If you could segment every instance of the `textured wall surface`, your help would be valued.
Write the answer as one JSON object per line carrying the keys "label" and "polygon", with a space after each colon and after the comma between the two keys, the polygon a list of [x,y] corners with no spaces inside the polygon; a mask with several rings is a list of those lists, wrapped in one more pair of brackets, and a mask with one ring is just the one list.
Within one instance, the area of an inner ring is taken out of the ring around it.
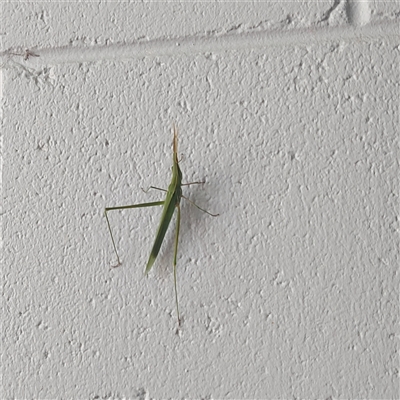
{"label": "textured wall surface", "polygon": [[[3,199],[2,399],[357,399],[397,399],[399,391],[398,337],[399,237],[399,63],[400,59],[399,2],[331,1],[319,2],[221,3],[2,3],[2,83]],[[112,270],[115,258],[103,213],[104,207],[161,200],[164,194],[140,190],[151,185],[167,187],[171,174],[172,122],[179,126],[179,152],[185,181],[206,179],[204,186],[184,187],[184,194],[204,208],[221,215],[214,219],[183,200],[178,263],[178,288],[183,324],[177,331],[172,268],[174,230],[171,226],[156,264],[147,279],[143,274],[162,209],[148,208],[109,213],[123,265]]]}

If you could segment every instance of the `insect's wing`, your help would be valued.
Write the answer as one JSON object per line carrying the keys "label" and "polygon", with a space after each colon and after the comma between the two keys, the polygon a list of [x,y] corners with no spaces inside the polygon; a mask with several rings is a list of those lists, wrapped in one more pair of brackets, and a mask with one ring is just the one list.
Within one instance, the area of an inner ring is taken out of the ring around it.
{"label": "insect's wing", "polygon": [[182,174],[180,170],[177,155],[177,136],[176,127],[174,127],[173,161],[173,165],[172,169],[173,173],[170,185],[169,185],[159,226],[154,244],[150,255],[148,261],[145,271],[146,275],[151,268],[158,254],[168,228],[175,210],[175,207],[179,204],[182,193],[181,192],[181,184]]}
{"label": "insect's wing", "polygon": [[175,198],[174,193],[168,192],[167,197],[164,203],[164,206],[159,226],[157,232],[155,240],[146,267],[145,273],[147,274],[151,268],[154,263],[155,259],[156,259],[168,228],[175,210],[176,202]]}

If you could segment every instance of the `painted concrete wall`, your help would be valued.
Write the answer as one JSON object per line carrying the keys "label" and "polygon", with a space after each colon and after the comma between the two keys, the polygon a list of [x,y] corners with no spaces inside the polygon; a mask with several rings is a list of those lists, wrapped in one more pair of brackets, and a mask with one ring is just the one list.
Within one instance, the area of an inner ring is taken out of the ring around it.
{"label": "painted concrete wall", "polygon": [[[398,339],[399,235],[398,209],[399,181],[399,2],[347,1],[316,2],[230,3],[77,3],[2,3],[2,34],[3,285],[2,398],[7,399],[390,399],[398,398]],[[103,213],[104,207],[162,200],[164,193],[141,191],[151,185],[167,187],[171,174],[171,123],[179,126],[179,152],[185,181],[206,180],[205,185],[184,188],[184,195],[220,217],[212,218],[183,200],[178,262],[178,286],[182,326],[177,331],[172,268],[174,232],[173,226],[148,279],[143,274],[162,209],[148,208],[109,213],[123,266],[111,269],[116,261]]]}

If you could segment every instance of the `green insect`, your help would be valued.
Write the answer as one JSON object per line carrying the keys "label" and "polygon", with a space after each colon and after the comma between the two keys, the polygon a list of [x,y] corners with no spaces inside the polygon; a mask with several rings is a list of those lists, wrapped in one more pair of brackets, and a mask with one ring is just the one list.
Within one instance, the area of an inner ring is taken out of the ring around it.
{"label": "green insect", "polygon": [[187,186],[195,184],[202,184],[205,182],[194,182],[182,184],[182,174],[179,166],[178,155],[177,130],[174,124],[173,154],[172,177],[168,190],[162,189],[152,186],[149,188],[166,192],[166,197],[164,201],[153,202],[122,206],[105,208],[105,214],[114,250],[117,257],[118,267],[121,263],[112,233],[107,213],[113,210],[119,210],[135,208],[159,206],[163,206],[162,216],[158,228],[155,240],[146,266],[145,275],[150,271],[156,259],[170,223],[176,207],[177,213],[173,264],[175,300],[178,322],[179,326],[181,322],[178,303],[176,265],[180,223],[180,201],[182,197],[187,200],[196,207],[202,211],[214,217],[220,214],[212,214],[201,208],[189,199],[182,195],[182,186]]}

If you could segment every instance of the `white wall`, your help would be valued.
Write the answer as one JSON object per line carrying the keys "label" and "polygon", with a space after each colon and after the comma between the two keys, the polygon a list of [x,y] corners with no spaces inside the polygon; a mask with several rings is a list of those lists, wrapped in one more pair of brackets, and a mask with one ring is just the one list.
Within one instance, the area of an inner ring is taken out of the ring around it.
{"label": "white wall", "polygon": [[[332,0],[323,2],[223,3],[79,3],[15,2],[2,5],[3,143],[3,387],[0,397],[6,399],[218,399],[395,399],[398,395],[397,326],[399,273],[398,172],[400,3],[374,1],[358,3]],[[167,187],[171,174],[171,123],[178,123],[181,166],[186,181],[206,179],[205,186],[184,188],[184,193],[205,209],[222,214],[214,219],[183,201],[178,268],[178,286],[183,325],[177,332],[172,269],[174,229],[169,232],[156,264],[148,279],[143,274],[162,209],[150,208],[109,213],[123,265],[111,270],[115,258],[103,213],[103,207],[161,200],[163,193],[140,191],[151,185]]]}

